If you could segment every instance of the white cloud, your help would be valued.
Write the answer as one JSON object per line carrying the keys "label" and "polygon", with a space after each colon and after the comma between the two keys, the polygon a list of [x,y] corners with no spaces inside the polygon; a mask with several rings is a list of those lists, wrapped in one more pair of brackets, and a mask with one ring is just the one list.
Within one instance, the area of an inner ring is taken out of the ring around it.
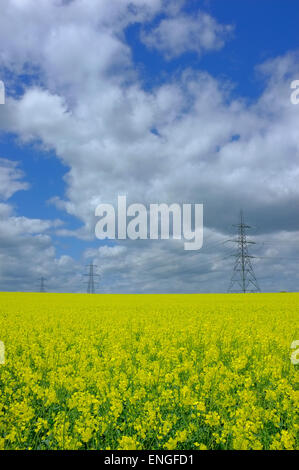
{"label": "white cloud", "polygon": [[22,181],[23,176],[23,172],[17,167],[18,163],[8,160],[4,158],[0,158],[0,199],[6,200],[12,196],[15,192],[21,190],[25,190],[29,188],[28,183]]}
{"label": "white cloud", "polygon": [[[58,291],[63,287],[71,291],[78,290],[80,286],[80,275],[70,276],[71,271],[80,271],[72,258],[63,256],[57,258],[50,233],[63,223],[59,220],[50,220],[34,219],[17,215],[15,208],[9,203],[0,201],[0,290],[31,290],[38,290],[38,280],[41,275],[47,275],[48,285]],[[0,163],[0,199],[7,200],[18,191],[28,189],[29,185],[23,180],[24,174],[18,167],[18,163],[1,158]],[[68,279],[64,278],[68,275]]]}
{"label": "white cloud", "polygon": [[126,251],[126,247],[124,246],[105,246],[107,245],[100,247],[98,251],[99,255],[103,257],[119,257],[119,255],[124,254]]}
{"label": "white cloud", "polygon": [[199,12],[196,17],[186,14],[180,13],[173,17],[162,19],[158,26],[151,29],[143,30],[141,37],[142,41],[150,48],[159,50],[168,59],[172,59],[186,52],[195,52],[200,56],[205,52],[221,49],[234,28],[230,25],[221,25],[211,16],[203,12]]}
{"label": "white cloud", "polygon": [[[62,223],[62,222],[55,220],[54,221],[28,218],[21,216],[22,217],[15,216],[11,216],[8,218],[0,219],[0,232],[3,237],[5,235],[9,238],[13,236],[19,235],[34,234],[39,234],[48,230]],[[8,209],[6,213],[7,215]]]}
{"label": "white cloud", "polygon": [[39,291],[39,278],[44,275],[47,279],[46,284],[48,290],[73,292],[82,289],[83,284],[81,275],[82,269],[70,256],[63,255],[59,257],[56,256],[56,252],[51,235],[51,230],[55,228],[61,222],[21,217],[16,216],[12,207],[8,204],[0,203],[0,290],[35,291]]}
{"label": "white cloud", "polygon": [[[219,83],[207,74],[187,71],[174,83],[168,83],[146,93],[136,81],[124,88],[112,80],[108,83],[93,76],[94,86],[86,90],[85,99],[70,109],[66,107],[64,97],[36,87],[28,90],[21,99],[12,101],[2,112],[3,119],[10,130],[18,133],[25,140],[36,138],[55,150],[57,154],[70,169],[66,177],[67,189],[66,200],[52,199],[58,207],[81,219],[85,225],[85,235],[81,228],[77,235],[81,237],[94,235],[94,209],[100,201],[115,202],[118,192],[128,192],[128,199],[134,202],[177,201],[206,202],[206,223],[221,226],[224,222],[225,207],[229,207],[232,214],[237,213],[241,203],[260,218],[263,210],[272,211],[276,230],[280,224],[282,213],[288,214],[285,206],[295,205],[298,197],[298,150],[297,109],[290,104],[288,76],[297,72],[295,58],[291,55],[280,60],[286,63],[287,70],[275,82],[271,78],[277,67],[281,67],[279,59],[270,75],[267,87],[259,100],[249,107],[243,100],[230,100],[227,85]],[[97,92],[93,92],[96,83],[100,83]],[[155,127],[158,136],[150,132]]]}

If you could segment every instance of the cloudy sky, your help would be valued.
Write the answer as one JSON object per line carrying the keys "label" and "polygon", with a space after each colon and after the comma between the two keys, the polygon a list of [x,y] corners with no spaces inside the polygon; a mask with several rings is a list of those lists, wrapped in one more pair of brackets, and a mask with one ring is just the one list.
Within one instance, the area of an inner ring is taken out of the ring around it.
{"label": "cloudy sky", "polygon": [[[295,0],[105,0],[39,0],[38,7],[36,0],[3,0],[1,4],[0,27],[0,78],[6,86],[6,103],[0,106],[0,290],[34,291],[39,289],[39,277],[45,276],[47,291],[85,292],[87,263],[94,262],[98,266],[97,292],[143,293],[162,292],[226,292],[233,267],[235,244],[227,241],[235,236],[233,224],[237,223],[240,209],[244,211],[246,221],[252,226],[250,237],[258,244],[250,246],[256,275],[262,291],[299,291],[299,105],[291,104],[291,82],[299,78],[299,2]],[[95,208],[100,202],[115,204],[118,194],[127,194],[128,203],[204,203],[204,243],[201,251],[183,251],[183,240],[110,241],[95,239]]]}

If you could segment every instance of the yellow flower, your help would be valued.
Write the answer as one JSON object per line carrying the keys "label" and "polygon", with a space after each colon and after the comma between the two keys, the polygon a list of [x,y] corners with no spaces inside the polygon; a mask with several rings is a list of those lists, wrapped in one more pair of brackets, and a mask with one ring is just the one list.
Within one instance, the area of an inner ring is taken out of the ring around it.
{"label": "yellow flower", "polygon": [[171,438],[166,442],[165,447],[166,449],[171,450],[175,450],[177,447],[177,443],[178,443],[177,439]]}
{"label": "yellow flower", "polygon": [[191,295],[155,295],[145,296],[0,293],[0,339],[5,345],[7,362],[0,365],[0,449],[127,449],[211,449],[298,449],[298,412],[297,369],[288,360],[298,314],[299,294]]}
{"label": "yellow flower", "polygon": [[124,436],[119,440],[118,450],[134,450],[138,449],[139,443],[134,438],[126,436]]}

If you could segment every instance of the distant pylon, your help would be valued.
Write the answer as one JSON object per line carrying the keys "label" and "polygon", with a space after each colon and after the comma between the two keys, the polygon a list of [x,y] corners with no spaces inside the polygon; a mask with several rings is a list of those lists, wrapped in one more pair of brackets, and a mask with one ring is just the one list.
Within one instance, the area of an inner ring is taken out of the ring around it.
{"label": "distant pylon", "polygon": [[[238,230],[238,234],[237,239],[229,240],[238,244],[236,255],[235,253],[235,263],[233,272],[228,290],[228,292],[240,292],[244,293],[249,292],[261,292],[255,275],[252,266],[251,259],[255,257],[248,254],[248,244],[255,244],[255,242],[247,240],[246,230],[251,228],[250,226],[244,223],[244,219],[242,209],[240,212],[240,224],[234,225]],[[238,288],[234,289],[235,285]]]}
{"label": "distant pylon", "polygon": [[89,273],[87,274],[88,278],[87,293],[92,294],[96,293],[95,292],[95,287],[94,280],[95,276],[97,276],[99,275],[94,272],[94,268],[97,266],[92,263],[88,265],[89,267]]}
{"label": "distant pylon", "polygon": [[45,280],[47,280],[43,277],[41,277],[40,280],[40,292],[45,292]]}

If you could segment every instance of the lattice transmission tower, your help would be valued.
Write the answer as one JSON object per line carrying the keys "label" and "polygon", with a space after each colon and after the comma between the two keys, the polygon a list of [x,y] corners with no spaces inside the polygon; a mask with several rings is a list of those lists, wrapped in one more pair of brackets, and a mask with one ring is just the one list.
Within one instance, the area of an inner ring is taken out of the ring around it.
{"label": "lattice transmission tower", "polygon": [[244,293],[251,292],[261,292],[253,268],[251,260],[256,257],[249,255],[248,246],[250,244],[255,244],[255,242],[247,240],[246,231],[252,227],[248,225],[244,222],[243,210],[240,211],[240,223],[233,227],[237,227],[238,234],[236,239],[228,240],[237,244],[237,251],[235,255],[235,262],[233,272],[228,290],[228,292],[240,292]]}
{"label": "lattice transmission tower", "polygon": [[42,292],[46,292],[45,285],[45,280],[47,280],[43,277],[41,277],[40,280],[40,287],[39,291]]}
{"label": "lattice transmission tower", "polygon": [[88,265],[89,269],[89,273],[85,275],[89,276],[88,277],[87,289],[87,293],[91,294],[95,294],[95,277],[100,275],[95,273],[95,272],[94,268],[97,266],[92,263]]}

